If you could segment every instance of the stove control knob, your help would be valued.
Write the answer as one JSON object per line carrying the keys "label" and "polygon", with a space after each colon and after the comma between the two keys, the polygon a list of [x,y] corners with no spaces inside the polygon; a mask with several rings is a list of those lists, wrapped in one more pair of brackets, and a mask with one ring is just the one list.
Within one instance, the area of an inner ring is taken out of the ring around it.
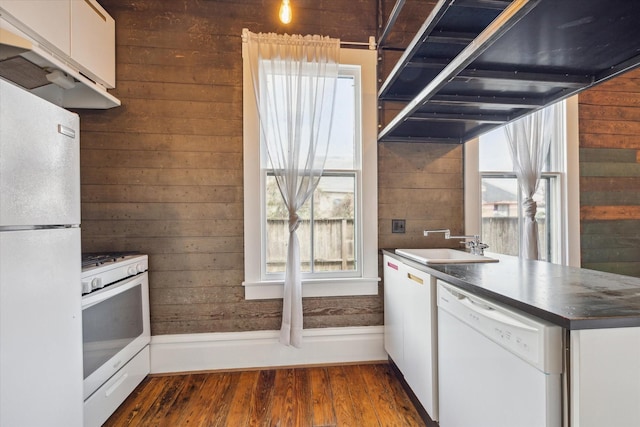
{"label": "stove control knob", "polygon": [[138,274],[139,273],[145,272],[144,267],[142,263],[138,263],[136,266]]}
{"label": "stove control knob", "polygon": [[82,294],[86,294],[91,292],[92,290],[91,282],[89,281],[82,281]]}
{"label": "stove control knob", "polygon": [[135,266],[129,266],[127,270],[127,273],[131,276],[137,274]]}
{"label": "stove control knob", "polygon": [[101,278],[93,278],[91,281],[91,287],[93,290],[101,288],[104,286]]}

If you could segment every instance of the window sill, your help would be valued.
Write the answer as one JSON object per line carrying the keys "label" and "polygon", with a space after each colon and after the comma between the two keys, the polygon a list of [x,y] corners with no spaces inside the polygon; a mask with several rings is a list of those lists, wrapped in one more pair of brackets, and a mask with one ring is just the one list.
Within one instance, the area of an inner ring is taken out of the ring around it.
{"label": "window sill", "polygon": [[[302,282],[302,297],[356,296],[367,295],[378,295],[378,283],[381,278],[376,277],[372,278],[351,278],[337,279],[307,280]],[[243,282],[246,300],[267,299],[283,299],[283,281],[260,281],[258,282]]]}

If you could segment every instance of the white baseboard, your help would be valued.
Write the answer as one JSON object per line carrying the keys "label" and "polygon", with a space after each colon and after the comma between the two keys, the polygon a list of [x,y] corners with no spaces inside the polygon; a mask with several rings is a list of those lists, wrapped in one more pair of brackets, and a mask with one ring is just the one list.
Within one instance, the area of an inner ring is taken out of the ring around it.
{"label": "white baseboard", "polygon": [[382,326],[367,326],[363,327],[329,328],[309,329],[303,331],[303,343],[301,348],[283,346],[278,340],[279,331],[260,331],[152,336],[150,345],[151,373],[167,373],[210,370],[260,368],[287,366],[378,361],[387,361],[387,355],[384,350]]}

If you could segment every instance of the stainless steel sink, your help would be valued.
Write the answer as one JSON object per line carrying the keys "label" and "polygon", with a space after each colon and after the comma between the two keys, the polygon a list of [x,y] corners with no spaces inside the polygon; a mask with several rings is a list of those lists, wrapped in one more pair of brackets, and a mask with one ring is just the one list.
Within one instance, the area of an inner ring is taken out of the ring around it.
{"label": "stainless steel sink", "polygon": [[470,263],[480,263],[497,262],[500,260],[482,255],[476,255],[463,251],[445,248],[436,248],[432,249],[396,249],[394,253],[426,265],[433,264],[447,264]]}

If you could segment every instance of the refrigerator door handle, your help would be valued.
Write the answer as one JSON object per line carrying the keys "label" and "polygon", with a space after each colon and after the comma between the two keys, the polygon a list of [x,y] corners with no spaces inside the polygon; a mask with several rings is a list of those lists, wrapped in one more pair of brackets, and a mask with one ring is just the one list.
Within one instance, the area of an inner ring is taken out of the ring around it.
{"label": "refrigerator door handle", "polygon": [[58,124],[58,133],[74,139],[76,134],[74,129],[68,127],[61,124]]}

